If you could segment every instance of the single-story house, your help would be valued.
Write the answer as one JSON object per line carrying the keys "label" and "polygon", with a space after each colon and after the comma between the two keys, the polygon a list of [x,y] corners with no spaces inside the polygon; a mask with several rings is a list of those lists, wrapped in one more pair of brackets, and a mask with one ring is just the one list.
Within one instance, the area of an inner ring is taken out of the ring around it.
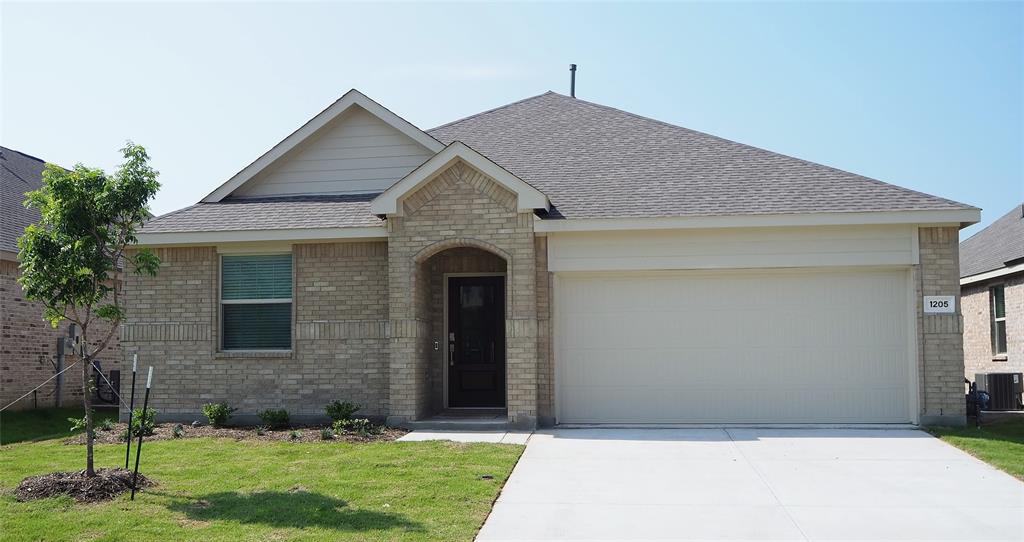
{"label": "single-story house", "polygon": [[571,97],[549,92],[424,131],[353,89],[194,205],[153,219],[139,234],[140,245],[153,248],[164,263],[156,278],[131,276],[126,289],[129,322],[123,328],[124,351],[156,366],[152,402],[164,417],[195,418],[204,402],[227,401],[248,416],[264,408],[284,408],[299,416],[317,416],[331,399],[354,401],[394,425],[413,425],[438,416],[484,416],[518,428],[552,424],[783,423],[964,423],[962,329],[959,303],[958,230],[981,219],[977,208]]}
{"label": "single-story house", "polygon": [[1016,206],[1006,214],[960,244],[961,295],[963,304],[965,369],[967,378],[973,380],[976,373],[1024,372],[1024,204]]}
{"label": "single-story house", "polygon": [[[22,288],[17,280],[20,275],[17,241],[28,225],[38,222],[40,218],[39,211],[24,207],[25,193],[39,189],[42,185],[43,160],[15,150],[0,146],[0,408],[14,401],[51,377],[55,374],[57,339],[68,335],[68,327],[66,323],[55,329],[43,318],[44,306],[40,303],[25,299]],[[41,388],[17,402],[12,408],[50,407],[58,403],[57,390],[58,381],[54,379]],[[82,396],[81,370],[73,368],[63,374],[59,399],[66,405],[75,404]],[[122,356],[115,336],[107,350],[99,356],[99,362],[105,374],[117,369]]]}

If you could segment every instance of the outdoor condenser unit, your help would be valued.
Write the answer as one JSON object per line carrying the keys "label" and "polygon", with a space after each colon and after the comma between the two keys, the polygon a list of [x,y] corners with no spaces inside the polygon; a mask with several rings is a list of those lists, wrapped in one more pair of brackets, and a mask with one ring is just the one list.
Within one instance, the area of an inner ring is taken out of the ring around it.
{"label": "outdoor condenser unit", "polygon": [[975,380],[977,390],[987,392],[990,397],[989,410],[999,411],[1024,410],[1024,400],[1022,396],[1024,392],[1024,373],[976,373]]}

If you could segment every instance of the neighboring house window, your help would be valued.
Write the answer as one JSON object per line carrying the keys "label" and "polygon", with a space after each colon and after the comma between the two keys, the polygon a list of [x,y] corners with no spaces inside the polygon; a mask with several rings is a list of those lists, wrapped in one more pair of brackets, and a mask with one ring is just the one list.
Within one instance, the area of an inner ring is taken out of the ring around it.
{"label": "neighboring house window", "polygon": [[226,350],[287,350],[291,348],[292,284],[292,254],[275,254],[271,255],[256,255],[222,256],[221,280],[222,348]]}
{"label": "neighboring house window", "polygon": [[1005,300],[1005,290],[1003,284],[990,288],[992,342],[993,354],[999,355],[1005,354],[1007,350],[1006,331]]}

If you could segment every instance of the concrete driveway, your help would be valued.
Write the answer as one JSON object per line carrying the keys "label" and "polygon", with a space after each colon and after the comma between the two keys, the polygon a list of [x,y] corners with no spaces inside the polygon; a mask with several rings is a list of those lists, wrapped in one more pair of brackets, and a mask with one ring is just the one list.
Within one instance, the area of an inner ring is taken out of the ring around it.
{"label": "concrete driveway", "polygon": [[478,536],[478,540],[969,540],[1024,540],[1024,483],[918,430],[802,429],[729,429],[558,429],[534,434]]}

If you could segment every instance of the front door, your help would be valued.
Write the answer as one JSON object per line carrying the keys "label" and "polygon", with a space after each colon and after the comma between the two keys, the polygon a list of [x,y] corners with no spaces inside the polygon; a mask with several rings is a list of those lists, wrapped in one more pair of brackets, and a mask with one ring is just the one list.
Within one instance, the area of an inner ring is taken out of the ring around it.
{"label": "front door", "polygon": [[480,276],[476,277],[449,277],[448,285],[448,406],[455,408],[505,407],[505,293],[504,276]]}

